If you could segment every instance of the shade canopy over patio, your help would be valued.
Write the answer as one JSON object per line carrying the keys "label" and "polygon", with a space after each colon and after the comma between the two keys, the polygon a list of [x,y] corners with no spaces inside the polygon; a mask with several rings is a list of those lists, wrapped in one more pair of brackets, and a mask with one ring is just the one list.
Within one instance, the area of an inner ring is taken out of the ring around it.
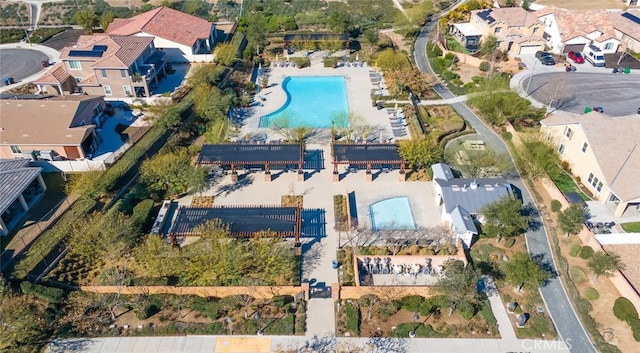
{"label": "shade canopy over patio", "polygon": [[366,166],[367,173],[371,173],[372,166],[398,166],[403,174],[406,162],[402,158],[399,153],[399,147],[395,144],[332,144],[332,153],[334,168],[334,174],[338,174],[338,165],[343,164],[361,166]]}
{"label": "shade canopy over patio", "polygon": [[261,231],[274,236],[294,237],[298,245],[302,227],[302,208],[298,207],[264,206],[219,206],[214,208],[182,207],[178,209],[176,218],[172,225],[170,232],[171,236],[182,236],[197,235],[197,228],[208,221],[218,219],[223,223],[229,225],[231,234],[235,237],[250,238]]}
{"label": "shade canopy over patio", "polygon": [[198,164],[205,165],[218,165],[224,167],[229,167],[234,173],[237,167],[244,167],[246,168],[258,165],[263,165],[268,172],[271,166],[278,166],[282,168],[292,165],[296,166],[301,170],[304,162],[304,145],[300,143],[298,144],[209,144],[202,147],[198,160]]}

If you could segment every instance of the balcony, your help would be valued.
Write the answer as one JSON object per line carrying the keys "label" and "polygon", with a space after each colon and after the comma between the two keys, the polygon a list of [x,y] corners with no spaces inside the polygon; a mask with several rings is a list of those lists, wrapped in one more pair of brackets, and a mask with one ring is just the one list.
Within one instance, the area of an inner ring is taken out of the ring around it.
{"label": "balcony", "polygon": [[160,73],[164,73],[164,69],[165,63],[163,59],[165,52],[157,50],[149,57],[145,60],[143,64],[137,66],[139,71],[132,75],[132,80],[135,86],[141,86],[148,85],[152,80],[156,79],[156,76]]}

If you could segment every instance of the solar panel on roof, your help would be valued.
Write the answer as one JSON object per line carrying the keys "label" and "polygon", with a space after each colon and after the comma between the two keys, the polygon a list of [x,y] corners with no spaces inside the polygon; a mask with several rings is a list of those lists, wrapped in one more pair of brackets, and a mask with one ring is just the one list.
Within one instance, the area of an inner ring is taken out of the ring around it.
{"label": "solar panel on roof", "polygon": [[71,50],[68,55],[71,57],[100,57],[104,54],[103,53],[102,51],[84,50]]}
{"label": "solar panel on roof", "polygon": [[104,45],[94,45],[93,47],[93,51],[101,51],[103,52],[107,50],[108,46]]}
{"label": "solar panel on roof", "polygon": [[640,24],[640,18],[630,13],[626,12],[622,14],[622,17],[626,18],[632,21],[637,24]]}

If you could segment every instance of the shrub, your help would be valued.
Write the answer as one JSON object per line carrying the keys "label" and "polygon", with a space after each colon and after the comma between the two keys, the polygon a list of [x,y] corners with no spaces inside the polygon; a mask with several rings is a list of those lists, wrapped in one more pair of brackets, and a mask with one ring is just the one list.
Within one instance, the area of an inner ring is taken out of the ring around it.
{"label": "shrub", "polygon": [[281,308],[290,303],[293,302],[293,297],[289,295],[281,295],[279,296],[274,296],[271,301],[271,304],[275,306],[276,307]]}
{"label": "shrub", "polygon": [[580,251],[582,247],[578,244],[573,244],[570,249],[569,254],[570,256],[575,257],[577,256]]}
{"label": "shrub", "polygon": [[594,253],[594,249],[589,246],[583,246],[579,253],[579,257],[583,259],[588,259],[592,257]]}
{"label": "shrub", "polygon": [[434,56],[439,57],[443,55],[443,52],[439,46],[435,45],[432,44],[434,43],[429,43],[431,44],[427,46],[433,49],[431,51]]}
{"label": "shrub", "polygon": [[146,228],[150,225],[152,212],[154,206],[154,202],[150,199],[146,199],[137,204],[133,209],[133,213],[130,219],[131,223],[135,230],[145,233]]}
{"label": "shrub", "polygon": [[634,339],[639,342],[640,342],[640,320],[636,320],[630,325],[632,330]]}
{"label": "shrub", "polygon": [[585,292],[585,297],[590,300],[596,300],[599,298],[599,294],[595,288],[589,287]]}
{"label": "shrub", "polygon": [[208,298],[196,297],[192,302],[190,308],[195,311],[201,312],[211,319],[215,320],[223,316],[224,312],[221,305],[220,301],[215,298],[210,297]]}
{"label": "shrub", "polygon": [[21,290],[24,294],[33,296],[41,299],[51,303],[58,304],[63,302],[65,296],[65,292],[62,289],[35,284],[28,281],[23,281],[20,285]]}
{"label": "shrub", "polygon": [[512,133],[507,131],[502,134],[502,138],[506,141],[510,141],[511,140],[513,136],[512,137]]}
{"label": "shrub", "polygon": [[358,308],[352,303],[346,302],[345,306],[346,320],[346,329],[358,337],[360,334],[360,312]]}
{"label": "shrub", "polygon": [[580,283],[588,281],[588,278],[584,271],[581,268],[577,266],[572,266],[569,270],[570,275],[572,280],[576,283]]}
{"label": "shrub", "polygon": [[144,320],[149,318],[154,315],[160,311],[160,309],[156,304],[152,303],[147,303],[143,308],[142,306],[141,310],[136,310],[135,313],[136,317],[140,320]]}
{"label": "shrub", "polygon": [[488,61],[484,61],[480,63],[479,68],[480,71],[487,72],[490,70],[490,63]]}
{"label": "shrub", "polygon": [[458,306],[458,311],[462,317],[466,320],[470,320],[474,317],[477,312],[477,307],[472,303],[468,301],[462,301]]}
{"label": "shrub", "polygon": [[551,208],[552,212],[556,213],[560,211],[562,209],[562,205],[560,202],[560,201],[554,199],[554,200],[551,201]]}
{"label": "shrub", "polygon": [[620,297],[615,300],[613,308],[614,315],[619,319],[626,322],[631,325],[638,320],[638,313],[636,309],[632,303],[626,297]]}
{"label": "shrub", "polygon": [[386,318],[387,318],[397,313],[400,308],[399,304],[397,302],[388,300],[390,301],[382,301],[379,305],[379,311],[378,311],[381,317]]}
{"label": "shrub", "polygon": [[401,309],[407,311],[414,312],[418,310],[422,304],[425,299],[424,297],[417,295],[410,295],[412,296],[407,296],[400,298],[397,302]]}

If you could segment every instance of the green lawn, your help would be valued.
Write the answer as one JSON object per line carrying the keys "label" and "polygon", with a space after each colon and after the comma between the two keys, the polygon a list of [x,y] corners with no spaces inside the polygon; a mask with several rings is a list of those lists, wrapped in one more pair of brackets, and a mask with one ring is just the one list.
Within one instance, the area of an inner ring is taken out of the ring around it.
{"label": "green lawn", "polygon": [[571,177],[565,173],[563,173],[558,177],[553,180],[560,191],[566,194],[566,193],[575,192],[579,194],[581,198],[585,201],[591,201],[591,199],[579,189]]}
{"label": "green lawn", "polygon": [[469,54],[470,52],[463,46],[452,36],[451,37],[450,35],[446,37],[447,41],[447,48],[451,51],[453,51],[465,54]]}
{"label": "green lawn", "polygon": [[624,231],[630,233],[640,233],[640,222],[629,222],[627,223],[622,223],[620,224]]}

